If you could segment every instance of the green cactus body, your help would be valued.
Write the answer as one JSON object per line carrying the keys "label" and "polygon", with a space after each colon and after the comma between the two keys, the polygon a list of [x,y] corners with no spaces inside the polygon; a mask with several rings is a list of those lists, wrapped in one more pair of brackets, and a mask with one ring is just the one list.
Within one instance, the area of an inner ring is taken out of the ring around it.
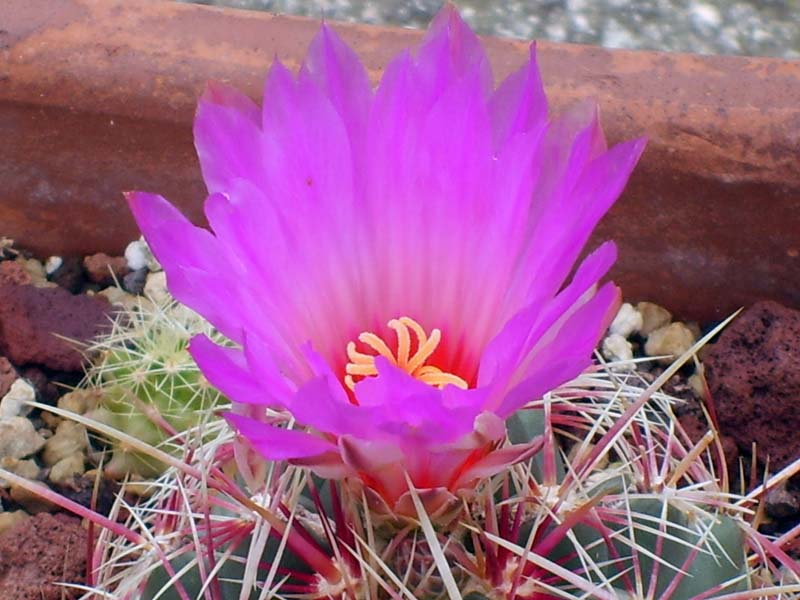
{"label": "green cactus body", "polygon": [[[242,543],[235,547],[227,547],[217,546],[217,560],[221,563],[218,568],[216,580],[222,598],[246,598],[255,600],[261,596],[261,590],[257,588],[250,590],[249,594],[242,596],[242,583],[246,576],[247,557],[250,552],[251,537],[247,537]],[[205,556],[192,550],[175,556],[170,562],[170,566],[179,575],[177,579],[191,598],[203,598],[203,591],[208,585],[203,573],[208,571],[208,566],[201,570],[200,563],[207,560]],[[172,589],[174,582],[170,583],[172,578],[163,565],[159,565],[149,576],[146,587],[141,596],[142,600],[151,600],[157,598],[164,598],[164,589]],[[282,549],[280,561],[280,574],[273,585],[277,590],[282,587],[279,582],[285,577],[287,571],[313,577],[307,566],[288,550]],[[263,551],[264,564],[258,569],[257,577],[260,582],[265,580],[272,565],[270,561],[279,553],[280,540],[270,536]],[[226,559],[220,560],[224,553]]]}
{"label": "green cactus body", "polygon": [[[176,304],[162,306],[143,304],[139,310],[120,314],[110,335],[97,341],[93,349],[99,352],[99,359],[88,372],[89,384],[101,391],[101,402],[92,417],[148,444],[177,455],[181,446],[168,444],[170,436],[163,424],[181,434],[201,425],[225,400],[204,378],[187,350],[192,335],[203,333],[214,335],[209,325],[192,312]],[[158,476],[165,466],[144,453],[134,451],[113,440],[113,457],[106,467],[107,475],[123,478],[127,473],[134,473],[146,478]]]}
{"label": "green cactus body", "polygon": [[[800,592],[800,577],[792,578],[794,563],[779,553],[757,552],[752,500],[731,493],[714,470],[708,435],[698,442],[681,432],[666,397],[647,396],[653,392],[618,382],[617,373],[609,373],[605,393],[600,379],[590,381],[584,396],[571,391],[566,400],[553,393],[507,419],[507,432],[511,444],[542,438],[541,452],[492,477],[461,498],[454,516],[441,523],[417,507],[418,518],[381,513],[354,482],[327,482],[295,465],[269,463],[254,477],[245,458],[231,460],[234,435],[223,423],[211,423],[219,435],[211,440],[199,432],[171,444],[159,418],[177,432],[197,427],[225,401],[203,379],[186,349],[191,335],[211,329],[161,310],[133,315],[133,326],[119,324],[116,336],[101,343],[102,358],[90,373],[93,384],[102,390],[101,420],[149,444],[157,445],[186,461],[186,469],[169,468],[140,507],[131,527],[144,533],[139,556],[150,563],[143,584],[142,571],[131,573],[126,583],[142,592],[146,600],[175,596],[175,581],[193,598],[201,598],[212,585],[221,598],[303,597],[348,600],[395,598],[493,600],[551,600],[555,598],[601,598],[605,600],[696,600],[738,594],[750,597],[773,580],[758,581],[758,572],[787,577],[773,588]],[[119,473],[158,474],[162,466],[116,443],[110,467]],[[118,587],[116,572],[127,570],[132,547],[118,544],[108,553],[106,582],[110,590]],[[149,552],[154,532],[162,543],[164,557]]]}
{"label": "green cactus body", "polygon": [[631,581],[640,580],[642,597],[663,598],[667,600],[688,600],[718,589],[711,597],[748,589],[747,571],[744,551],[745,539],[739,523],[733,518],[717,511],[683,510],[663,499],[655,497],[636,497],[629,500],[625,509],[629,514],[629,525],[615,543],[618,559],[612,569],[617,572],[632,567]]}

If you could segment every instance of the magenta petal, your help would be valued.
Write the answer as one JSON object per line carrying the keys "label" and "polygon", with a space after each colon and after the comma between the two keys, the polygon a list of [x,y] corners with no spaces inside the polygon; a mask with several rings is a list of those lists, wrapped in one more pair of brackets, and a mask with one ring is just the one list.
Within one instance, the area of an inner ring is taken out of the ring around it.
{"label": "magenta petal", "polygon": [[217,81],[211,80],[206,85],[206,89],[198,104],[210,104],[235,110],[248,119],[255,125],[260,126],[261,120],[261,111],[257,104],[246,95],[237,89]]}
{"label": "magenta petal", "polygon": [[605,138],[599,123],[596,103],[587,101],[577,104],[551,122],[542,140],[536,160],[548,166],[539,172],[533,194],[536,201],[532,208],[532,216],[537,227],[542,228],[543,224],[539,219],[555,214],[569,220],[573,215],[563,212],[563,203],[569,196],[569,190],[587,162],[604,151],[606,147]]}
{"label": "magenta petal", "polygon": [[209,231],[193,225],[176,209],[161,196],[140,192],[134,192],[126,195],[132,212],[153,253],[161,263],[167,276],[167,283],[173,296],[204,316],[227,336],[236,341],[240,341],[241,323],[236,314],[230,310],[231,294],[225,290],[231,285],[225,279],[231,275],[230,264],[226,262],[225,250]]}
{"label": "magenta petal", "polygon": [[537,60],[535,43],[530,46],[530,58],[527,64],[507,77],[492,96],[489,105],[492,118],[494,148],[500,148],[513,136],[543,127],[547,118],[548,108]]}
{"label": "magenta petal", "polygon": [[[551,122],[533,45],[528,63],[492,91],[492,75],[485,51],[452,4],[444,5],[416,53],[405,51],[389,63],[374,95],[365,70],[355,53],[325,24],[313,41],[306,60],[296,75],[276,61],[268,73],[261,110],[243,94],[214,83],[200,101],[195,126],[196,146],[210,192],[204,208],[211,230],[195,227],[161,197],[140,193],[128,196],[134,215],[165,270],[172,295],[201,314],[239,347],[221,347],[200,336],[190,348],[204,374],[234,401],[234,413],[226,417],[267,459],[288,459],[326,477],[358,479],[393,507],[406,490],[406,472],[417,487],[446,488],[446,496],[528,455],[530,447],[505,447],[505,420],[514,410],[581,374],[620,301],[614,284],[600,284],[617,256],[611,242],[589,255],[566,282],[596,223],[618,198],[645,143],[636,139],[608,150],[594,103],[582,103]],[[414,319],[430,335],[435,328],[442,339],[425,364],[459,376],[470,388],[430,386],[399,368],[388,358],[397,342],[388,320],[404,316]],[[376,346],[375,369],[348,390],[345,377],[347,361],[368,362],[347,352],[350,341],[363,353]],[[296,420],[297,431],[270,424],[264,406],[281,407]],[[372,332],[389,345],[387,350],[359,332]]]}
{"label": "magenta petal", "polygon": [[204,179],[210,193],[227,190],[236,178],[258,179],[261,172],[262,156],[261,149],[260,112],[255,104],[243,94],[220,84],[210,84],[199,102],[194,125],[195,143]]}
{"label": "magenta petal", "polygon": [[190,268],[213,271],[220,269],[224,264],[223,252],[219,247],[216,238],[204,229],[193,225],[173,206],[161,196],[142,192],[132,192],[126,196],[133,214],[153,253],[163,266],[169,277],[170,271]]}
{"label": "magenta petal", "polygon": [[[557,230],[558,216],[554,212],[547,228],[543,228],[537,238],[537,248],[550,257],[546,261],[539,258],[532,267],[539,271],[542,281],[561,282],[566,277],[597,223],[619,197],[630,175],[644,148],[644,140],[640,139],[617,145],[587,165],[572,191],[570,197],[572,205],[563,209],[576,216],[571,232],[567,235]],[[532,290],[538,294],[540,290]]]}
{"label": "magenta petal", "polygon": [[540,397],[547,392],[569,381],[589,367],[591,363],[591,354],[619,306],[620,300],[620,293],[618,288],[612,284],[606,284],[590,299],[573,312],[565,322],[552,333],[552,341],[535,348],[527,360],[531,366],[522,372],[523,380],[507,393],[495,412],[502,417],[507,417],[527,403]]}
{"label": "magenta petal", "polygon": [[[285,407],[297,390],[296,381],[302,379],[300,373],[291,367],[295,367],[285,354],[285,349],[282,344],[278,343],[271,345],[267,344],[254,332],[250,332],[246,337],[244,343],[244,354],[249,370],[253,376],[278,404]],[[283,369],[277,361],[283,357]]]}
{"label": "magenta petal", "polygon": [[431,23],[427,33],[416,55],[421,87],[432,98],[436,97],[459,79],[466,75],[479,74],[481,92],[484,97],[488,96],[492,88],[493,80],[490,64],[479,39],[463,20],[454,5],[446,3]]}
{"label": "magenta petal", "polygon": [[[167,263],[176,263],[177,256],[185,256],[189,249],[191,258],[196,257],[198,253],[197,249],[204,241],[214,246],[215,242],[208,232],[203,232],[190,223],[182,213],[160,195],[136,191],[125,195],[132,213],[144,235],[154,239],[149,243],[152,250],[165,258]],[[190,248],[176,247],[176,241],[180,239],[178,235],[183,232],[195,230],[199,230],[194,234],[201,236],[205,235],[209,237],[196,244],[193,238],[189,240]],[[170,231],[171,229],[179,232]]]}
{"label": "magenta petal", "polygon": [[353,147],[358,147],[363,143],[366,132],[366,123],[371,97],[371,88],[366,71],[353,50],[345,44],[332,28],[324,23],[319,32],[312,41],[305,62],[305,67],[310,75],[324,91],[346,125]]}
{"label": "magenta petal", "polygon": [[472,481],[490,477],[506,469],[511,466],[529,458],[539,451],[542,444],[541,439],[536,439],[528,443],[511,445],[492,451],[484,458],[475,463],[462,473],[459,479],[451,485],[455,489],[465,487]]}
{"label": "magenta petal", "polygon": [[309,458],[329,452],[338,452],[337,448],[334,444],[313,435],[297,430],[292,430],[271,426],[256,420],[229,412],[222,416],[263,456],[270,460],[283,460]]}
{"label": "magenta petal", "polygon": [[315,378],[303,385],[291,400],[288,408],[298,421],[313,428],[339,436],[349,434],[362,434],[373,427],[374,423],[370,416],[370,412],[347,402],[336,399],[337,391],[333,389],[333,383],[325,376]]}
{"label": "magenta petal", "polygon": [[204,335],[197,335],[190,341],[189,352],[206,378],[227,397],[235,402],[250,404],[268,404],[270,400],[265,390],[249,371],[247,363],[241,350],[220,346]]}
{"label": "magenta petal", "polygon": [[[353,149],[345,122],[323,89],[304,71],[296,82],[283,65],[276,61],[270,70],[265,87],[265,96],[270,101],[264,104],[262,147],[266,182],[263,190],[267,200],[281,206],[281,215],[297,233],[314,235],[314,241],[302,248],[307,252],[314,252],[320,244],[331,243],[326,251],[346,250],[351,236],[343,236],[345,227],[353,227],[354,176],[355,165]],[[307,242],[302,236],[297,242]]]}
{"label": "magenta petal", "polygon": [[[512,317],[505,325],[499,334],[493,338],[485,350],[481,361],[479,385],[489,385],[497,377],[503,377],[503,373],[515,368],[553,325],[573,308],[584,295],[591,293],[598,280],[606,274],[616,259],[616,246],[608,241],[586,258],[578,269],[571,283],[555,299],[543,298],[538,299]],[[597,328],[599,324],[593,324],[593,328]]]}
{"label": "magenta petal", "polygon": [[[425,444],[448,442],[472,430],[472,424],[485,399],[486,390],[460,390],[451,386],[441,391],[416,380],[380,357],[377,361],[379,372],[377,377],[366,379],[356,385],[356,397],[361,405],[357,406],[350,402],[331,372],[325,372],[304,384],[289,401],[287,407],[298,421],[308,426],[340,436],[347,435],[378,440],[416,440]],[[442,428],[441,423],[446,420],[448,428]]]}
{"label": "magenta petal", "polygon": [[[452,394],[458,394],[457,390],[440,390],[419,381],[388,362],[383,356],[376,359],[378,376],[364,379],[356,385],[356,396],[363,405],[362,410],[369,409],[374,412],[373,425],[376,429],[398,439],[413,440],[428,444],[449,442],[472,430],[473,421],[482,408],[475,403],[455,404]],[[483,392],[473,390],[472,398],[484,399]],[[464,398],[468,394],[463,392],[457,398]],[[446,392],[449,405],[444,405]],[[444,422],[449,423],[445,429],[440,425]]]}

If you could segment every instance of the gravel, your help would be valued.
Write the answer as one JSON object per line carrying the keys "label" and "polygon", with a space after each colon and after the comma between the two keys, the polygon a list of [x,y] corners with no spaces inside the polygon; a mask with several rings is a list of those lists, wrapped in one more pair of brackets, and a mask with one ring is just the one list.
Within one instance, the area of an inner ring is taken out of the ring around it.
{"label": "gravel", "polygon": [[[742,1],[720,0],[513,0],[509,2],[486,0],[456,0],[463,16],[477,32],[487,35],[592,44],[616,48],[660,50],[713,54],[730,54],[795,58],[800,56],[800,0],[758,0]],[[442,0],[197,0],[201,3],[344,21],[424,28],[441,5]]]}

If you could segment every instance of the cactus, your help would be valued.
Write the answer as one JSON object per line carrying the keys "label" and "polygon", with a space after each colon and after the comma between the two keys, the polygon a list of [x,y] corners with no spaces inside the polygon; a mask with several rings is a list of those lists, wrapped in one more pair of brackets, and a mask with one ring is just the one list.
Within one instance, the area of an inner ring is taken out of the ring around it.
{"label": "cactus", "polygon": [[682,511],[680,502],[673,503],[654,497],[645,496],[630,499],[625,508],[629,513],[628,535],[623,536],[624,542],[616,542],[616,548],[623,562],[627,562],[632,569],[638,595],[659,598],[695,598],[714,589],[720,594],[746,590],[748,586],[743,532],[735,518],[723,512],[702,506],[685,506]]}
{"label": "cactus", "polygon": [[[90,354],[98,357],[88,370],[83,386],[98,390],[101,399],[98,408],[90,415],[95,419],[156,447],[169,447],[171,432],[186,432],[197,426],[226,402],[219,392],[210,386],[193,361],[187,349],[192,335],[203,333],[220,338],[202,318],[186,308],[171,301],[156,303],[143,299],[135,309],[119,311],[109,335],[99,338],[90,348]],[[113,455],[105,470],[108,475],[119,478],[130,472],[146,477],[155,477],[163,471],[164,465],[142,453],[134,451],[122,444],[113,444]],[[182,452],[180,445],[173,445],[172,453]]]}
{"label": "cactus", "polygon": [[[532,404],[509,421],[509,435],[516,440],[541,436],[541,451],[530,459],[484,482],[473,494],[462,496],[462,509],[455,520],[440,523],[426,515],[420,501],[418,519],[374,514],[356,485],[339,482],[321,482],[299,467],[271,462],[257,477],[249,472],[247,457],[235,456],[232,433],[219,421],[210,424],[207,437],[193,438],[194,452],[184,452],[185,462],[173,464],[153,485],[151,497],[132,509],[127,525],[145,540],[138,545],[104,531],[95,560],[95,589],[117,597],[251,598],[300,596],[310,598],[468,598],[472,600],[537,600],[551,598],[655,598],[667,600],[761,597],[785,597],[800,590],[800,566],[782,550],[794,540],[788,535],[777,544],[756,532],[758,496],[740,497],[726,488],[713,432],[693,444],[672,415],[673,398],[643,387],[633,371],[622,377],[610,368],[593,374]],[[134,567],[128,564],[130,555],[140,556]],[[161,556],[147,549],[155,546],[165,550]]]}
{"label": "cactus", "polygon": [[[518,411],[506,424],[510,443],[538,440],[539,452],[463,493],[445,519],[425,512],[424,490],[409,489],[417,516],[379,514],[358,481],[322,481],[300,466],[264,462],[236,442],[232,430],[212,412],[225,401],[206,384],[185,350],[190,336],[200,332],[215,335],[208,325],[178,306],[145,304],[119,317],[110,336],[94,345],[100,356],[83,383],[103,393],[102,407],[91,416],[50,408],[64,418],[72,418],[110,438],[114,455],[109,469],[119,473],[133,467],[138,474],[158,477],[149,483],[126,481],[109,517],[95,513],[0,468],[0,475],[102,525],[92,558],[87,598],[283,598],[467,598],[471,600],[534,600],[570,598],[690,600],[799,597],[800,565],[788,552],[800,534],[798,527],[774,540],[759,532],[761,499],[798,469],[793,464],[745,496],[729,490],[725,462],[712,422],[701,440],[691,440],[671,411],[677,401],[658,390],[692,353],[690,351],[648,386],[633,368],[600,367]],[[136,491],[142,499],[130,506],[126,491]]]}

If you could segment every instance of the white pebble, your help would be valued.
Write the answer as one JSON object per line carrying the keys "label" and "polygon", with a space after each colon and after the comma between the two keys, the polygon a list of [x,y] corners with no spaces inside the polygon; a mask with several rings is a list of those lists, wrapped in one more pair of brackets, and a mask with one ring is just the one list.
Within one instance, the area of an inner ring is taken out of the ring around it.
{"label": "white pebble", "polygon": [[143,241],[137,240],[128,244],[124,253],[128,268],[132,271],[137,271],[147,267],[147,255],[149,251]]}
{"label": "white pebble", "polygon": [[696,3],[689,9],[689,16],[694,25],[704,31],[709,31],[722,25],[722,16],[719,10],[713,5],[705,3]]}
{"label": "white pebble", "polygon": [[670,312],[664,308],[656,304],[648,302],[639,302],[636,307],[642,318],[642,325],[639,330],[640,335],[647,337],[656,330],[668,325],[672,321],[672,316]]}
{"label": "white pebble", "polygon": [[47,276],[51,275],[60,268],[63,263],[62,257],[58,256],[50,256],[46,261],[44,266]]}
{"label": "white pebble", "polygon": [[87,430],[83,425],[69,420],[65,420],[58,424],[55,434],[51,438],[46,441],[41,457],[45,465],[50,466],[54,465],[67,456],[77,453],[84,453],[88,443]]}
{"label": "white pebble", "polygon": [[611,334],[603,340],[602,349],[603,356],[607,359],[613,361],[628,361],[633,359],[633,351],[632,344],[623,336],[619,334]]}
{"label": "white pebble", "polygon": [[[37,464],[34,460],[23,460],[15,458],[4,457],[0,459],[0,467],[16,475],[30,480],[34,480],[38,477],[40,470]],[[0,488],[9,488],[11,484],[6,480],[0,479]]]}
{"label": "white pebble", "polygon": [[63,458],[52,466],[48,475],[48,479],[52,482],[58,484],[63,484],[70,481],[75,477],[83,474],[85,470],[85,457],[82,452],[77,452]]}
{"label": "white pebble", "polygon": [[644,349],[647,356],[665,356],[659,362],[666,365],[671,363],[673,359],[678,357],[691,348],[695,341],[695,335],[683,322],[674,322],[654,331],[648,336]]}
{"label": "white pebble", "polygon": [[16,417],[20,416],[23,417],[27,415],[32,411],[32,407],[28,403],[34,401],[36,396],[35,389],[26,381],[20,378],[14,381],[6,395],[0,401],[0,418]]}
{"label": "white pebble", "polygon": [[37,453],[45,445],[45,439],[37,433],[31,421],[23,417],[0,418],[0,459],[7,457],[12,458],[23,458]]}
{"label": "white pebble", "polygon": [[112,305],[120,306],[128,310],[132,310],[138,306],[141,300],[140,298],[131,294],[120,288],[112,286],[99,291],[96,295],[105,297]]}
{"label": "white pebble", "polygon": [[145,268],[152,272],[157,272],[161,270],[161,266],[155,258],[145,240],[141,237],[140,239],[129,243],[125,250],[124,254],[129,270],[136,271]]}
{"label": "white pebble", "polygon": [[610,326],[609,330],[612,335],[616,334],[625,338],[638,331],[642,326],[643,321],[641,313],[629,303],[623,303]]}
{"label": "white pebble", "polygon": [[145,296],[157,304],[162,304],[168,302],[170,298],[170,294],[167,288],[166,273],[162,271],[155,273],[148,273],[144,289]]}

